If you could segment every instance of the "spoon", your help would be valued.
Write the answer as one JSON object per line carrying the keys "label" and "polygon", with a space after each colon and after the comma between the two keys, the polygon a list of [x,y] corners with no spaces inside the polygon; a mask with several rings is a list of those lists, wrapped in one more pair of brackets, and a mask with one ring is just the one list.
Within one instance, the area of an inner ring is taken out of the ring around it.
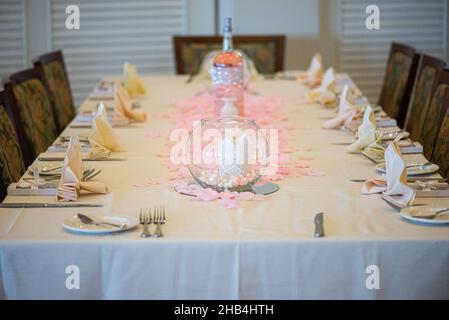
{"label": "spoon", "polygon": [[48,167],[45,167],[39,171],[42,173],[47,173],[58,170],[62,169],[62,166],[58,166],[60,167],[49,168],[48,170]]}
{"label": "spoon", "polygon": [[400,134],[399,132],[395,138],[394,138],[393,142],[398,142],[403,139],[407,138],[411,135],[407,132],[400,132]]}
{"label": "spoon", "polygon": [[400,134],[403,133],[407,133],[403,130],[395,130],[397,131],[393,131],[387,132],[382,134],[382,139],[392,139],[396,137]]}
{"label": "spoon", "polygon": [[415,218],[432,219],[433,219],[440,215],[441,214],[449,212],[449,208],[445,208],[440,210],[439,210],[432,214],[431,213],[425,214],[427,213],[422,214],[418,214],[412,215],[411,216]]}
{"label": "spoon", "polygon": [[98,226],[101,225],[107,225],[120,228],[121,229],[123,229],[127,227],[127,225],[125,224],[117,224],[108,222],[100,221],[96,221],[85,215],[80,213],[79,212],[76,216],[82,223],[92,225]]}
{"label": "spoon", "polygon": [[415,164],[407,165],[406,168],[420,167],[423,168],[430,166],[434,163],[431,162],[425,162],[427,163],[419,164]]}

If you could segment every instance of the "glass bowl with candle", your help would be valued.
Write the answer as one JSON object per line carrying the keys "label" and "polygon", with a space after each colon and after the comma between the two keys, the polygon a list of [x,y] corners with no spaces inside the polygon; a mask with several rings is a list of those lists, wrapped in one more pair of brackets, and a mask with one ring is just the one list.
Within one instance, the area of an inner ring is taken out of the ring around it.
{"label": "glass bowl with candle", "polygon": [[254,183],[260,178],[260,170],[268,157],[268,145],[263,130],[262,131],[252,118],[236,116],[228,116],[219,118],[203,119],[195,125],[189,138],[189,156],[188,167],[195,180],[204,188],[211,188],[217,191],[249,191]]}

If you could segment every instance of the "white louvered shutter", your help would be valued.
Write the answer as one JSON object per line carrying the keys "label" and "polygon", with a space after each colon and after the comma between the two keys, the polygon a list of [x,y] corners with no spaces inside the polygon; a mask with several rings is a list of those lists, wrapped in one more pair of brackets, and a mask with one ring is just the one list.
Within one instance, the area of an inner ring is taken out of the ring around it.
{"label": "white louvered shutter", "polygon": [[25,39],[24,33],[25,27],[25,19],[24,0],[1,0],[0,3],[0,80],[7,80],[10,74],[25,68],[27,65]]}
{"label": "white louvered shutter", "polygon": [[[446,19],[447,9],[447,0],[378,0],[374,1],[368,0],[340,0],[340,12],[339,49],[338,56],[340,69],[350,75],[372,103],[376,103],[381,88],[391,41],[399,42],[410,45],[419,50],[443,59],[446,57],[446,41],[447,23]],[[365,26],[365,20],[367,16],[365,12],[366,6],[376,4],[380,10],[380,30],[367,30]]]}
{"label": "white louvered shutter", "polygon": [[[127,61],[136,65],[140,74],[150,73],[155,74],[174,73],[174,61],[172,45],[172,34],[186,34],[186,0],[79,0],[52,0],[52,48],[57,49],[62,49],[66,62],[76,105],[78,106],[99,80],[106,75],[116,75],[122,73],[123,63]],[[67,30],[65,26],[66,16],[65,10],[68,5],[78,5],[80,10],[80,30]]]}

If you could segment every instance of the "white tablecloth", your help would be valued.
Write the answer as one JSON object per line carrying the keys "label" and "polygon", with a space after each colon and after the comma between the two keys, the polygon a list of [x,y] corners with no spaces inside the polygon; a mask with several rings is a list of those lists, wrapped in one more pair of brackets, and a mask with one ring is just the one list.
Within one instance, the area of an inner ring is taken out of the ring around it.
{"label": "white tablecloth", "polygon": [[[86,164],[104,170],[98,179],[107,183],[113,191],[107,195],[82,196],[83,202],[102,203],[104,208],[70,209],[0,209],[0,298],[125,299],[261,299],[344,298],[374,299],[383,298],[449,298],[449,228],[421,226],[405,222],[376,195],[364,196],[360,194],[361,183],[350,182],[350,178],[368,178],[376,176],[373,164],[360,155],[346,154],[344,146],[331,144],[337,142],[352,141],[353,137],[342,131],[320,129],[323,119],[333,116],[335,112],[319,106],[303,104],[306,89],[294,81],[282,80],[257,81],[254,88],[262,95],[280,94],[289,104],[283,111],[296,125],[294,146],[312,150],[296,152],[294,156],[315,157],[310,163],[313,168],[326,172],[322,177],[301,177],[280,182],[280,191],[267,197],[266,201],[242,202],[242,209],[226,209],[214,203],[200,202],[175,193],[169,186],[135,187],[146,178],[168,178],[165,159],[157,156],[166,140],[151,138],[152,133],[168,134],[170,125],[164,115],[175,110],[170,103],[175,98],[188,98],[204,85],[196,82],[185,84],[186,77],[144,77],[150,93],[139,101],[149,113],[148,124],[134,128],[116,128],[117,132],[128,149],[126,162],[90,162]],[[161,239],[140,239],[141,228],[120,234],[101,236],[83,236],[63,231],[62,221],[78,212],[137,216],[140,208],[151,207],[156,204],[165,204],[168,221],[163,229],[166,236]],[[66,289],[66,267],[74,264],[80,269],[80,289]],[[374,264],[380,269],[380,289],[367,289],[365,268]],[[325,238],[315,239],[313,216],[321,210],[325,213]],[[42,202],[55,201],[50,197],[9,197],[4,202]],[[416,203],[433,203],[449,205],[449,198],[417,199]],[[88,129],[67,129],[65,133],[88,134]],[[405,155],[406,160],[418,161],[421,156]],[[82,108],[90,108],[98,102],[86,101]]]}

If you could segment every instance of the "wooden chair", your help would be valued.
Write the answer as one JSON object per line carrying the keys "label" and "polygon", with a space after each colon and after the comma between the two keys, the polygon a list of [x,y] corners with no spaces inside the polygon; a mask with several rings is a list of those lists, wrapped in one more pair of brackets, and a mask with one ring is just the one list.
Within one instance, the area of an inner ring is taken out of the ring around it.
{"label": "wooden chair", "polygon": [[[283,70],[284,66],[285,35],[269,35],[251,36],[247,36],[233,36],[233,44],[236,49],[241,50],[252,59],[259,73],[266,74],[271,74]],[[214,50],[220,50],[222,47],[222,36],[173,36],[173,43],[174,51],[176,62],[176,70],[177,74],[188,74],[192,75],[198,73],[204,57],[210,52]]]}
{"label": "wooden chair", "polygon": [[10,106],[13,119],[17,131],[20,132],[19,137],[19,141],[25,160],[25,165],[29,166],[39,154],[45,151],[48,147],[57,138],[57,130],[54,113],[49,95],[46,86],[45,81],[40,77],[39,72],[35,69],[27,69],[10,76],[10,82],[5,84],[5,90],[10,92],[11,100]]}
{"label": "wooden chair", "polygon": [[414,48],[403,44],[392,42],[391,46],[383,83],[378,102],[389,116],[396,119],[399,127],[403,127],[415,78],[419,60],[419,55]]}
{"label": "wooden chair", "polygon": [[440,168],[440,173],[443,177],[447,177],[449,180],[449,106],[449,89],[446,88],[444,97],[442,97],[443,103],[446,107],[446,110],[441,121],[441,125],[439,129],[432,155],[432,161],[437,164]]}
{"label": "wooden chair", "polygon": [[19,181],[25,170],[23,159],[18,140],[17,134],[6,108],[9,102],[9,99],[6,92],[0,92],[0,203],[7,194],[7,188],[10,183]]}
{"label": "wooden chair", "polygon": [[432,56],[422,55],[418,69],[417,79],[415,83],[408,111],[407,119],[405,124],[405,128],[410,134],[410,138],[413,140],[422,142],[422,131],[427,114],[431,98],[435,90],[440,73],[445,66],[445,62]]}
{"label": "wooden chair", "polygon": [[69,80],[63,56],[62,51],[54,51],[38,57],[34,64],[46,82],[48,86],[49,95],[54,109],[58,131],[58,133],[62,132],[75,116],[76,114]]}
{"label": "wooden chair", "polygon": [[[427,159],[432,159],[436,138],[444,116],[449,106],[449,69],[445,69],[440,75],[438,81],[434,94],[430,103],[428,111],[422,132],[422,142],[424,149],[424,154]],[[449,139],[449,135],[445,138]]]}

